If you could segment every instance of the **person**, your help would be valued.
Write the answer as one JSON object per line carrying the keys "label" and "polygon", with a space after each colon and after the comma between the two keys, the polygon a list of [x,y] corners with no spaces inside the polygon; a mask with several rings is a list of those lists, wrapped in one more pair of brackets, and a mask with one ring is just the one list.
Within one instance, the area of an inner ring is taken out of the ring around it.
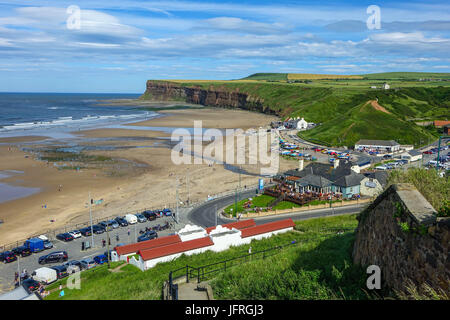
{"label": "person", "polygon": [[128,227],[128,236],[130,236],[130,229]]}
{"label": "person", "polygon": [[104,248],[106,244],[106,241],[103,239],[102,240],[102,244]]}
{"label": "person", "polygon": [[111,240],[112,239],[108,238],[108,245],[111,245]]}
{"label": "person", "polygon": [[119,236],[120,235],[116,234],[116,239],[117,243],[119,240]]}

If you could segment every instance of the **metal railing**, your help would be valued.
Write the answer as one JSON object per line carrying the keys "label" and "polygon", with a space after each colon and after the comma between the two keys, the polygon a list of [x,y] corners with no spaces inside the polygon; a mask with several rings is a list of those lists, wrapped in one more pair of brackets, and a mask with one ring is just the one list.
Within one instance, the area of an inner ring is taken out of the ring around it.
{"label": "metal railing", "polygon": [[170,271],[168,280],[163,283],[163,297],[167,300],[177,300],[178,289],[178,285],[173,282],[185,278],[185,282],[188,283],[194,278],[199,283],[206,280],[212,275],[223,271],[224,272],[232,268],[252,261],[266,258],[277,254],[286,247],[295,245],[299,242],[293,241],[284,245],[272,247],[264,250],[257,251],[236,257],[218,262],[198,267],[191,266],[187,265],[178,269]]}

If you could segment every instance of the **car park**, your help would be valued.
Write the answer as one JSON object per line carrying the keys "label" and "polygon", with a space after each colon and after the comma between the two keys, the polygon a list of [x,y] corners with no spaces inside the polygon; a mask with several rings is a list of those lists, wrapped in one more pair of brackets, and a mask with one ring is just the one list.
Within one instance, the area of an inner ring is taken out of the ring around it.
{"label": "car park", "polygon": [[82,270],[82,266],[81,262],[76,260],[74,260],[64,263],[64,265],[67,269],[67,271],[69,274],[73,274],[74,273],[79,272]]}
{"label": "car park", "polygon": [[71,234],[67,233],[61,233],[56,236],[56,239],[66,242],[74,240],[74,238]]}
{"label": "car park", "polygon": [[86,259],[80,261],[80,262],[82,266],[83,269],[85,270],[93,268],[96,266],[96,262],[91,258]]}
{"label": "car park", "polygon": [[94,225],[93,228],[93,232],[96,234],[101,234],[105,232],[106,230],[102,225],[98,224],[99,225]]}
{"label": "car park", "polygon": [[60,279],[67,277],[70,274],[67,271],[67,270],[66,266],[62,265],[57,265],[49,268],[55,270],[57,274],[57,278]]}
{"label": "car park", "polygon": [[128,226],[128,222],[122,217],[116,217],[115,220],[118,224],[122,227]]}
{"label": "car park", "polygon": [[48,240],[45,240],[44,243],[44,249],[49,249],[53,248],[53,243]]}
{"label": "car park", "polygon": [[130,224],[134,224],[138,222],[137,217],[133,214],[128,214],[124,216],[126,217],[125,218],[129,225]]}
{"label": "car park", "polygon": [[23,257],[30,256],[32,253],[30,249],[28,247],[24,246],[20,246],[10,250],[17,256],[21,255],[19,256]]}
{"label": "car park", "polygon": [[158,234],[155,231],[151,230],[146,232],[142,235],[138,237],[137,241],[140,242],[150,240],[157,238],[158,238]]}
{"label": "car park", "polygon": [[91,226],[80,229],[80,233],[84,236],[87,237],[92,235],[91,231],[91,227],[89,227]]}
{"label": "car park", "polygon": [[142,213],[142,215],[146,217],[148,221],[152,221],[157,219],[158,215],[158,214],[153,211],[151,211],[147,210]]}
{"label": "car park", "polygon": [[69,232],[68,233],[75,239],[80,238],[82,236],[80,231],[78,230],[74,230]]}
{"label": "car park", "polygon": [[55,270],[47,267],[42,267],[33,271],[32,276],[33,279],[37,281],[42,283],[47,284],[51,283],[57,280],[57,274]]}
{"label": "car park", "polygon": [[12,252],[10,251],[6,251],[0,254],[0,260],[5,263],[9,263],[13,262],[17,260],[17,256]]}
{"label": "car park", "polygon": [[31,278],[29,278],[22,281],[22,285],[27,292],[30,293],[31,293],[39,289],[40,285],[41,284],[37,281]]}
{"label": "car park", "polygon": [[103,264],[107,262],[108,260],[106,255],[102,254],[100,255],[98,255],[93,258],[94,262],[98,264]]}
{"label": "car park", "polygon": [[140,214],[135,214],[136,217],[139,223],[143,223],[147,221],[147,219],[144,215]]}
{"label": "car park", "polygon": [[54,263],[59,262],[63,262],[68,260],[68,255],[66,251],[58,251],[39,257],[38,262],[40,264]]}

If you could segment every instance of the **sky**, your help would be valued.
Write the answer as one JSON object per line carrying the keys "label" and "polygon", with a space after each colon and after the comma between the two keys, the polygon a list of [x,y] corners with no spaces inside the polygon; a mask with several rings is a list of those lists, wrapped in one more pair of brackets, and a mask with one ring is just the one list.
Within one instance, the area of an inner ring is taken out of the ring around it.
{"label": "sky", "polygon": [[60,0],[6,1],[0,0],[0,92],[83,92],[142,93],[145,89],[145,81],[149,79],[200,79],[223,80],[237,79],[259,72],[342,74],[359,74],[398,71],[433,72],[450,72],[450,3],[446,1],[275,1],[258,0],[203,1],[191,0],[163,1],[121,0]]}

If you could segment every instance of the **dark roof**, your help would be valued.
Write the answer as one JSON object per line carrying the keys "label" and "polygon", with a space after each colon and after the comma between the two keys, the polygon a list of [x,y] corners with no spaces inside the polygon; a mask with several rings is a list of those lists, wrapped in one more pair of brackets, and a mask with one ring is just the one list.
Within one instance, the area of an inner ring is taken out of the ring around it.
{"label": "dark roof", "polygon": [[384,187],[387,183],[388,173],[384,171],[377,171],[367,174],[367,177],[374,179],[375,179]]}
{"label": "dark roof", "polygon": [[416,150],[411,150],[407,152],[412,156],[414,156],[421,155],[422,153]]}
{"label": "dark roof", "polygon": [[393,140],[371,140],[361,139],[354,145],[370,145],[389,146],[396,146],[400,144]]}
{"label": "dark roof", "polygon": [[331,186],[332,182],[329,180],[321,176],[311,174],[298,180],[298,183],[304,186],[310,185],[312,186],[321,188]]}
{"label": "dark roof", "polygon": [[266,233],[284,229],[288,228],[292,228],[296,225],[295,224],[291,218],[287,219],[263,224],[248,228],[243,229],[242,232],[242,238],[246,238],[248,237]]}
{"label": "dark roof", "polygon": [[334,182],[335,185],[343,187],[349,187],[359,185],[362,179],[363,181],[364,177],[362,174],[360,174],[353,172],[352,174],[341,177]]}

